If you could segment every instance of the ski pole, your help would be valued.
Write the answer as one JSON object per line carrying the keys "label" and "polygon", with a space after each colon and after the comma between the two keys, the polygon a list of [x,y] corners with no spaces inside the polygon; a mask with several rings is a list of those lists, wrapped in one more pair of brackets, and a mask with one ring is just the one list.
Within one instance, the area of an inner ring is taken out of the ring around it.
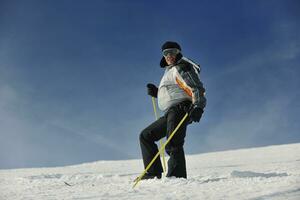
{"label": "ski pole", "polygon": [[[162,157],[163,161],[163,171],[164,177],[166,172],[166,167],[165,154],[163,150],[160,155]],[[155,115],[157,121],[158,117],[156,109],[156,106],[155,99],[156,98],[152,97],[152,102]],[[159,144],[160,142],[160,147],[161,147],[163,143],[163,139],[160,139]]]}
{"label": "ski pole", "polygon": [[173,131],[170,135],[166,142],[164,143],[152,160],[148,165],[146,168],[139,177],[135,180],[135,185],[134,183],[133,188],[135,187],[146,173],[149,169],[160,154],[163,150],[164,152],[165,147],[169,142],[175,134],[185,120],[188,116],[188,113],[185,114],[185,115]]}

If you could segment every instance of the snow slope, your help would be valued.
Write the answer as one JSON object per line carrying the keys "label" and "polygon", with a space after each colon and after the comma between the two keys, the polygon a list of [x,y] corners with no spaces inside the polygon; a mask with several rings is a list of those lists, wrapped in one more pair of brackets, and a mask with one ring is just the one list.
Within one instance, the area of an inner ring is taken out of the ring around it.
{"label": "snow slope", "polygon": [[151,180],[141,181],[136,188],[132,189],[133,183],[133,179],[141,173],[143,168],[141,160],[109,161],[101,161],[72,166],[52,168],[41,168],[6,170],[0,170],[0,199],[6,200],[29,199],[124,199],[194,199],[243,199],[260,200],[267,199],[284,200],[289,199],[296,200],[300,200],[300,143],[294,144],[247,149],[192,155],[187,156],[188,179],[164,178],[160,180]]}

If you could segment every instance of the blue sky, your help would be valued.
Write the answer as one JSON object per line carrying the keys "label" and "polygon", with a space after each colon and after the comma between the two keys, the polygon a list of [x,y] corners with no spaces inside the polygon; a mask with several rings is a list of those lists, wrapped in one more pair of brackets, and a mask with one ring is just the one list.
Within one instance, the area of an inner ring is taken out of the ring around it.
{"label": "blue sky", "polygon": [[190,154],[231,149],[300,142],[299,125],[300,103],[299,81],[300,45],[300,4],[297,0],[251,1],[242,0],[216,1],[129,1],[124,0],[74,1],[69,0],[55,1],[0,1],[0,168],[40,167],[66,165],[100,160],[133,159],[141,158],[138,140],[139,132],[154,120],[151,98],[146,95],[145,85],[150,82],[158,84],[163,73],[159,65],[161,57],[160,46],[167,40],[173,40],[181,44],[184,55],[200,63],[202,67],[201,79],[207,90],[208,103],[201,122],[189,126],[185,146],[186,153]]}

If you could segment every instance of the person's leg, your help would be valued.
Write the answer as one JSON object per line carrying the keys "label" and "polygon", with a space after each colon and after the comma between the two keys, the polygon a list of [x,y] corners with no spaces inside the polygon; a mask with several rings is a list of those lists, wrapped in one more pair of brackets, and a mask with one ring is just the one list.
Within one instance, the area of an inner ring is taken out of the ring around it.
{"label": "person's leg", "polygon": [[[186,120],[177,131],[169,143],[166,147],[166,151],[169,155],[170,157],[168,161],[168,172],[167,177],[169,177],[173,176],[178,177],[187,178],[185,156],[183,147],[184,143],[184,139],[186,134],[187,120]],[[167,136],[168,138],[185,115],[185,111],[178,106],[174,106],[176,107],[171,108],[167,114]]]}
{"label": "person's leg", "polygon": [[[145,169],[152,160],[157,153],[158,152],[158,148],[155,142],[166,136],[167,126],[167,121],[165,117],[161,117],[142,131],[139,138],[142,154]],[[158,157],[148,171],[148,174],[156,175],[160,175],[164,171],[163,170],[160,159]]]}

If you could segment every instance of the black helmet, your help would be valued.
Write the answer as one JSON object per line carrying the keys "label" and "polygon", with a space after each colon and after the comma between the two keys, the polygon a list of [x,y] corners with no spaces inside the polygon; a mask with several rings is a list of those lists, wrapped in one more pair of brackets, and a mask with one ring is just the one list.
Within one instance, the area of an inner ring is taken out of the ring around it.
{"label": "black helmet", "polygon": [[179,44],[175,42],[171,41],[168,41],[164,43],[161,48],[162,48],[162,51],[166,49],[173,48],[175,48],[181,51],[181,48]]}

